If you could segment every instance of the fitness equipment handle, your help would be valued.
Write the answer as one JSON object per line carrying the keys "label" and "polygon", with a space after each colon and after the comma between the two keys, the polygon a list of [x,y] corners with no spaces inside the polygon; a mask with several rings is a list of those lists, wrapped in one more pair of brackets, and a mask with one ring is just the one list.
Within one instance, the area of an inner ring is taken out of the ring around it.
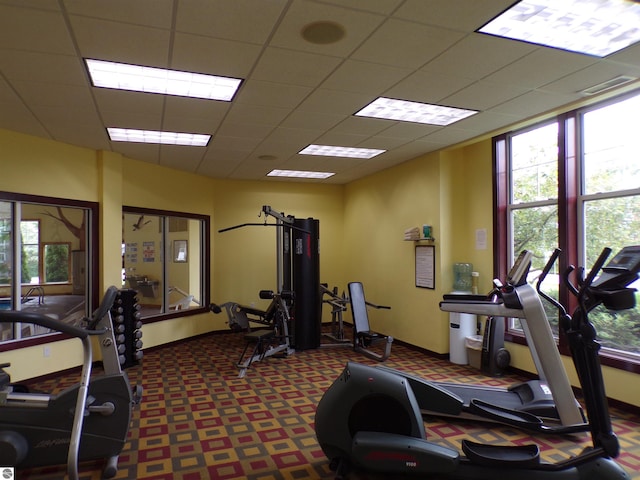
{"label": "fitness equipment handle", "polygon": [[0,322],[15,323],[27,323],[39,325],[57,331],[82,339],[86,338],[90,333],[88,330],[71,325],[51,318],[45,315],[34,313],[18,311],[0,311]]}
{"label": "fitness equipment handle", "polygon": [[110,286],[107,290],[99,307],[95,310],[89,323],[88,329],[83,328],[62,322],[42,314],[20,311],[0,311],[0,322],[15,323],[27,323],[39,325],[80,339],[83,339],[90,335],[97,335],[105,332],[105,329],[95,330],[95,326],[107,313],[114,304],[118,291],[115,286]]}

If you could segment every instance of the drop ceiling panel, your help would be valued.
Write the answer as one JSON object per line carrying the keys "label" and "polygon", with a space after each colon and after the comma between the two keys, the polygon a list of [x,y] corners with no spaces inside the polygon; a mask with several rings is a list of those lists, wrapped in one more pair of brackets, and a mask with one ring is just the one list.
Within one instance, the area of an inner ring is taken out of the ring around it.
{"label": "drop ceiling panel", "polygon": [[327,0],[323,3],[333,4],[348,8],[382,14],[391,14],[404,0],[368,0],[363,2],[362,0]]}
{"label": "drop ceiling panel", "polygon": [[95,110],[89,88],[85,85],[81,86],[48,83],[45,81],[22,81],[15,84],[15,87],[20,97],[31,105],[34,110],[41,106],[58,106],[63,107],[71,105],[78,109],[84,109],[90,112]]}
{"label": "drop ceiling panel", "polygon": [[265,81],[311,87],[316,87],[335,70],[341,61],[339,58],[270,47],[263,54],[257,64],[250,78]]}
{"label": "drop ceiling panel", "polygon": [[238,78],[242,79],[247,77],[261,52],[261,47],[255,44],[180,33],[175,35],[172,51],[171,62],[171,68],[179,70]]}
{"label": "drop ceiling panel", "polygon": [[278,127],[256,148],[256,155],[274,155],[280,158],[287,158],[292,155],[294,155],[304,147],[314,142],[322,132],[317,130],[310,130],[295,128]]}
{"label": "drop ceiling panel", "polygon": [[508,41],[491,36],[476,33],[472,33],[432,60],[424,66],[423,70],[437,74],[479,80],[495,71],[508,65],[539,48],[533,45],[524,42]]}
{"label": "drop ceiling panel", "polygon": [[571,94],[576,94],[585,89],[623,75],[640,78],[640,62],[636,65],[630,65],[606,60],[587,67],[575,73],[566,76],[543,86],[541,90],[558,93]]}
{"label": "drop ceiling panel", "polygon": [[312,130],[323,131],[333,128],[345,119],[345,115],[341,115],[328,113],[310,112],[298,109],[289,114],[285,120],[280,125],[284,127],[308,129]]}
{"label": "drop ceiling panel", "polygon": [[14,91],[5,81],[1,76],[0,78],[0,128],[11,130],[40,137],[49,138],[49,134],[19,98]]}
{"label": "drop ceiling panel", "polygon": [[26,8],[21,8],[0,5],[0,45],[4,48],[68,55],[75,55],[74,47],[63,17],[61,13],[57,12]]}
{"label": "drop ceiling panel", "polygon": [[596,58],[585,55],[575,54],[545,47],[538,49],[490,75],[486,76],[483,80],[504,85],[517,85],[521,87],[533,89],[539,87],[596,63]]}
{"label": "drop ceiling panel", "polygon": [[258,137],[253,137],[253,138],[246,136],[241,137],[239,136],[231,136],[217,135],[210,141],[209,145],[214,149],[223,150],[236,151],[242,154],[242,158],[250,153],[261,143],[263,139]]}
{"label": "drop ceiling panel", "polygon": [[159,164],[163,166],[180,170],[184,170],[190,172],[195,173],[205,152],[204,147],[195,148],[173,145],[162,145],[160,148],[160,159]]}
{"label": "drop ceiling panel", "polygon": [[313,87],[296,85],[251,79],[243,82],[236,96],[233,103],[246,103],[250,104],[294,108],[298,105],[313,91]]}
{"label": "drop ceiling panel", "polygon": [[168,51],[170,43],[170,32],[167,30],[76,16],[71,16],[71,22],[82,57],[164,68],[168,68]]}
{"label": "drop ceiling panel", "polygon": [[458,32],[441,28],[422,25],[407,21],[391,19],[383,24],[351,57],[355,59],[399,67],[412,68],[419,68],[455,43],[461,39],[464,35]]}
{"label": "drop ceiling panel", "polygon": [[144,0],[109,2],[98,1],[76,0],[63,0],[64,6],[69,13],[101,19],[159,28],[168,29],[171,27],[174,0]]}
{"label": "drop ceiling panel", "polygon": [[513,4],[514,0],[431,0],[427,1],[421,0],[406,0],[394,14],[396,17],[457,30],[469,32],[477,29]]}
{"label": "drop ceiling panel", "polygon": [[329,134],[334,132],[338,133],[363,135],[368,137],[377,135],[388,127],[388,121],[380,119],[372,118],[349,116],[329,130]]}
{"label": "drop ceiling panel", "polygon": [[313,142],[322,145],[340,146],[353,147],[357,147],[360,143],[368,138],[368,135],[361,135],[342,133],[332,130],[319,137]]}
{"label": "drop ceiling panel", "polygon": [[115,142],[111,142],[111,147],[114,151],[119,153],[128,158],[140,160],[155,164],[159,164],[159,158],[160,146],[158,145],[137,143]]}
{"label": "drop ceiling panel", "polygon": [[414,140],[420,138],[441,128],[440,126],[408,122],[396,122],[387,120],[389,127],[382,131],[381,136],[407,140]]}
{"label": "drop ceiling panel", "polygon": [[196,34],[257,44],[262,44],[268,39],[279,20],[288,2],[287,0],[277,0],[261,1],[258,7],[254,0],[236,0],[223,2],[203,0],[179,0],[176,22],[176,31],[189,32]]}
{"label": "drop ceiling panel", "polygon": [[260,141],[267,137],[272,131],[274,127],[270,125],[262,125],[252,124],[244,122],[238,123],[224,122],[216,132],[214,137],[216,140],[220,137],[233,137],[241,139],[252,140],[254,139]]}
{"label": "drop ceiling panel", "polygon": [[395,85],[413,72],[413,70],[408,68],[404,68],[348,59],[337,68],[322,84],[322,88],[333,90],[339,90],[374,95],[378,95]]}
{"label": "drop ceiling panel", "polygon": [[532,116],[550,111],[560,102],[567,104],[582,97],[578,94],[571,95],[559,93],[536,91],[531,91],[517,98],[510,100],[499,105],[491,110],[495,112],[523,116]]}
{"label": "drop ceiling panel", "polygon": [[452,125],[452,128],[472,131],[479,135],[516,123],[521,117],[518,115],[512,115],[504,113],[500,113],[495,111],[485,111],[466,118]]}
{"label": "drop ceiling panel", "polygon": [[463,89],[453,94],[442,99],[443,104],[456,107],[482,111],[486,110],[526,93],[530,89],[515,86],[492,83],[487,81],[478,81]]}
{"label": "drop ceiling panel", "polygon": [[437,73],[422,71],[418,71],[408,77],[389,90],[385,91],[385,96],[393,98],[404,99],[419,102],[434,103],[438,104],[444,98],[470,85],[473,81],[472,79],[458,76],[454,76],[442,75]]}
{"label": "drop ceiling panel", "polygon": [[296,110],[325,113],[341,114],[347,116],[354,114],[376,98],[369,95],[341,91],[322,89],[317,89],[307,97]]}
{"label": "drop ceiling panel", "polygon": [[39,52],[30,52],[2,49],[0,53],[0,65],[2,65],[2,72],[11,82],[31,81],[41,77],[46,71],[46,82],[73,85],[86,87],[87,81],[84,65],[76,56],[67,55],[47,54]]}
{"label": "drop ceiling panel", "polygon": [[153,116],[160,119],[164,108],[165,98],[161,95],[136,92],[120,91],[103,88],[92,88],[91,91],[98,107],[101,112],[111,112],[111,115],[121,112],[133,113]]}
{"label": "drop ceiling panel", "polygon": [[61,142],[84,147],[96,149],[96,148],[108,150],[111,146],[106,132],[99,129],[100,122],[97,119],[92,122],[88,122],[86,117],[80,120],[72,112],[61,109],[50,109],[46,115],[42,115],[44,124],[53,139]]}
{"label": "drop ceiling panel", "polygon": [[290,109],[271,106],[244,104],[239,103],[232,106],[225,120],[235,123],[245,122],[262,125],[278,125],[287,115]]}

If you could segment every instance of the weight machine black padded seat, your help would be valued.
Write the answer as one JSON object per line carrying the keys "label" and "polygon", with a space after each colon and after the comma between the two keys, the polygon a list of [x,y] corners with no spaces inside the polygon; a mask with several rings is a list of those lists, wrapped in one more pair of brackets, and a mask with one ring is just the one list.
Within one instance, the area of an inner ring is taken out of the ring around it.
{"label": "weight machine black padded seat", "polygon": [[[354,350],[378,361],[384,361],[390,356],[393,337],[380,334],[371,330],[370,327],[367,308],[369,306],[380,309],[390,309],[390,307],[377,305],[366,301],[364,293],[362,282],[350,282],[348,285],[350,303],[353,321],[354,337]],[[375,352],[368,348],[374,344],[385,341],[384,351],[380,354]]]}
{"label": "weight machine black padded seat", "polygon": [[[244,338],[246,343],[239,360],[237,363],[238,368],[245,369],[249,367],[253,361],[258,361],[263,359],[266,354],[268,346],[275,335],[275,331],[273,330],[260,329],[252,331],[244,335]],[[248,349],[251,344],[255,345],[249,357],[245,361],[244,359]]]}

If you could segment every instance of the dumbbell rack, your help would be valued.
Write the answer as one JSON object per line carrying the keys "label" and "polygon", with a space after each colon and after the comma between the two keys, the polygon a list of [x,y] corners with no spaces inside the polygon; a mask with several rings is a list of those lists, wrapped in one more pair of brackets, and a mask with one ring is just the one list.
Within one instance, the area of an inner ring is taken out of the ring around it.
{"label": "dumbbell rack", "polygon": [[139,364],[143,356],[142,345],[142,325],[140,307],[137,297],[137,291],[130,289],[121,289],[117,296],[111,311],[119,357],[121,368],[127,368]]}

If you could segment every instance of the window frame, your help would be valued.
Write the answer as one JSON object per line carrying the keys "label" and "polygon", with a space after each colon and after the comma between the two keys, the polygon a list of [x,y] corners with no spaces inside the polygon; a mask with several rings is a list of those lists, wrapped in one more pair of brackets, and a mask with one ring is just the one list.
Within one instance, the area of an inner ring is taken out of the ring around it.
{"label": "window frame", "polygon": [[[630,193],[637,194],[636,190],[617,191],[605,194],[583,194],[583,167],[581,118],[584,113],[616,103],[640,94],[640,89],[622,95],[575,109],[544,120],[520,129],[504,133],[493,138],[492,144],[494,250],[494,277],[503,279],[510,268],[509,261],[512,253],[508,231],[510,225],[509,216],[511,212],[510,185],[510,137],[555,121],[558,125],[558,246],[563,252],[559,259],[559,271],[565,271],[571,265],[584,265],[586,252],[584,225],[584,206],[586,202],[595,198],[618,198]],[[614,350],[603,348],[600,353],[602,364],[608,366],[640,374],[640,356],[625,355]],[[559,300],[571,312],[577,307],[576,299],[560,281],[559,290]],[[524,335],[506,327],[504,340],[519,344],[527,344]],[[570,355],[570,350],[564,333],[560,331],[557,345],[563,355]]]}
{"label": "window frame", "polygon": [[[202,298],[201,305],[192,308],[171,310],[149,316],[140,317],[143,323],[147,324],[170,319],[183,317],[205,313],[209,312],[211,284],[210,263],[211,265],[211,235],[210,231],[211,223],[209,215],[146,208],[126,205],[122,207],[122,214],[144,215],[155,216],[166,218],[173,217],[179,217],[186,218],[190,220],[197,220],[202,222],[201,237],[201,257],[200,261],[202,289]],[[163,262],[172,262],[173,245],[163,242]],[[163,267],[163,276],[166,276],[166,267]],[[164,282],[162,288],[166,288]]]}
{"label": "window frame", "polygon": [[[18,203],[39,204],[46,206],[55,206],[85,209],[88,216],[85,227],[86,241],[86,254],[87,284],[85,289],[86,307],[86,312],[91,312],[99,303],[99,260],[98,255],[99,251],[99,203],[94,202],[68,199],[10,192],[0,191],[0,202]],[[4,341],[0,341],[0,352],[9,351],[64,340],[70,337],[62,332],[51,332],[45,335],[38,335]],[[12,211],[15,216],[15,204]],[[10,242],[13,246],[13,237]]]}

